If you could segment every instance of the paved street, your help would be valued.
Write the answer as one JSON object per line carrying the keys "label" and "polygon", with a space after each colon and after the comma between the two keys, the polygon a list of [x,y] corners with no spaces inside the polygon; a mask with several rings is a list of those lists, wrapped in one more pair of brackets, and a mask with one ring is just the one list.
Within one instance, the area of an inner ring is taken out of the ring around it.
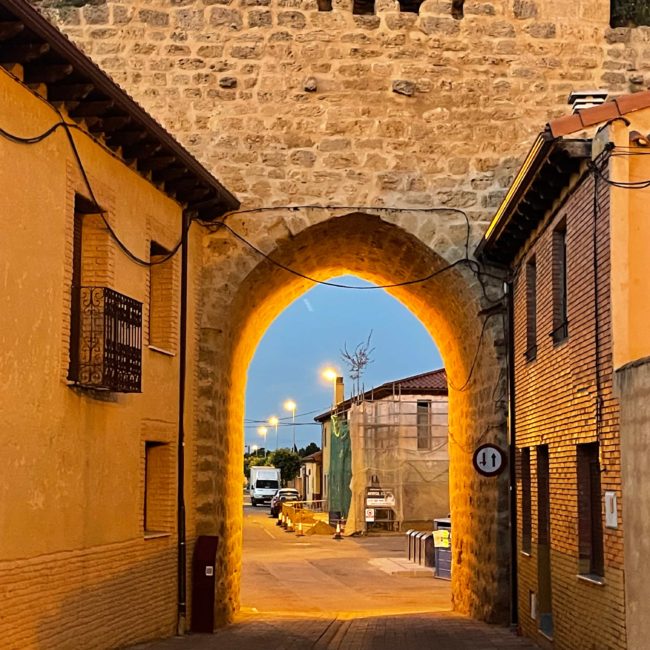
{"label": "paved street", "polygon": [[516,637],[506,629],[479,623],[451,612],[449,582],[434,579],[429,570],[415,571],[407,564],[399,561],[404,557],[404,535],[352,538],[336,541],[329,537],[313,536],[298,538],[276,526],[267,509],[246,506],[244,528],[245,559],[242,589],[242,611],[234,624],[212,635],[197,635],[138,646],[150,650],[246,650],[257,647],[266,650],[301,649],[381,650],[434,648],[438,650],[499,650],[535,648],[531,643]]}

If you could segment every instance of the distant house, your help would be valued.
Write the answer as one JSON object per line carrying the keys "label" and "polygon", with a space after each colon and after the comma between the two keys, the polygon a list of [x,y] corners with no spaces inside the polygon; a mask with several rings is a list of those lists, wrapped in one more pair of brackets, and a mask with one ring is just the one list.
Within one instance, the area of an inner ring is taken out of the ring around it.
{"label": "distant house", "polygon": [[[378,525],[399,530],[406,522],[429,521],[434,518],[447,516],[449,509],[448,486],[448,393],[445,369],[433,371],[386,383],[357,397],[341,401],[331,410],[314,418],[322,425],[323,470],[323,498],[327,500],[331,518],[347,519],[347,530],[361,530]],[[366,507],[373,510],[374,522],[366,522]]]}
{"label": "distant house", "polygon": [[300,485],[299,489],[304,500],[317,501],[322,498],[322,458],[323,454],[320,450],[301,459],[300,480]]}

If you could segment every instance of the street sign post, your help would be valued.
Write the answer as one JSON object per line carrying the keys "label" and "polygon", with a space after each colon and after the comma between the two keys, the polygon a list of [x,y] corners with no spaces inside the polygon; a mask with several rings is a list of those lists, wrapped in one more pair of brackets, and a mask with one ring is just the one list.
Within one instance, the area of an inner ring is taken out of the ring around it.
{"label": "street sign post", "polygon": [[504,451],[496,445],[488,443],[482,445],[475,450],[473,457],[473,463],[474,467],[478,473],[484,476],[489,477],[495,476],[501,473],[504,469],[506,465],[506,455]]}

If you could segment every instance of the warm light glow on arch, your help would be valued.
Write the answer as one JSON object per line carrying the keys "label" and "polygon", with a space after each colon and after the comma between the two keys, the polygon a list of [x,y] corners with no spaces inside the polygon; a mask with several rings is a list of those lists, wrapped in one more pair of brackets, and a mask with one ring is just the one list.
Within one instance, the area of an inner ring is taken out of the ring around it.
{"label": "warm light glow on arch", "polygon": [[[503,480],[498,480],[480,488],[471,464],[471,452],[476,440],[497,422],[503,423],[503,414],[496,413],[492,399],[494,384],[500,380],[501,361],[497,357],[494,331],[489,327],[479,354],[476,371],[468,390],[459,392],[450,389],[450,492],[456,555],[465,559],[454,568],[452,587],[455,605],[459,610],[484,618],[498,618],[503,605],[503,579],[498,572],[504,550],[496,546],[504,543],[502,526],[497,526],[497,509],[504,505]],[[260,341],[275,318],[290,304],[314,285],[308,280],[291,274],[263,258],[242,281],[229,307],[227,325],[223,340],[229,343],[221,358],[219,371],[220,385],[215,379],[215,396],[226,411],[214,423],[227,448],[227,471],[216,479],[216,491],[225,501],[225,518],[240,523],[242,505],[240,456],[243,440],[244,400],[248,367]],[[320,281],[343,275],[354,275],[379,285],[398,283],[426,276],[449,263],[402,228],[366,214],[353,214],[328,220],[307,228],[293,238],[284,238],[270,254],[273,260]],[[481,329],[479,284],[468,268],[459,266],[424,283],[388,289],[389,293],[417,317],[435,340],[452,383],[461,386],[466,379],[474,358]],[[236,607],[241,556],[240,529],[234,524],[224,537],[221,558],[226,565],[228,577],[218,586],[229,609],[222,614],[225,621]],[[483,511],[479,517],[476,511],[479,500]],[[476,569],[482,561],[485,570]]]}

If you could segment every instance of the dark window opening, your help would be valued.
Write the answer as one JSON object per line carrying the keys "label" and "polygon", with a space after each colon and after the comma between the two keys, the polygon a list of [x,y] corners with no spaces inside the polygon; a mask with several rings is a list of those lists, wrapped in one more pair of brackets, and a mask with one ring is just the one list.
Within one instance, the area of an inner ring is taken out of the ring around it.
{"label": "dark window opening", "polygon": [[174,266],[173,259],[169,259],[170,252],[153,240],[150,244],[150,260],[153,264],[149,268],[149,345],[171,352],[175,352],[174,322],[175,318],[174,309]]}
{"label": "dark window opening", "polygon": [[170,495],[169,491],[171,470],[170,465],[169,445],[161,442],[145,441],[145,450],[143,524],[145,533],[162,532],[170,529]]}
{"label": "dark window opening", "polygon": [[578,516],[579,528],[579,573],[600,576],[604,576],[604,559],[601,488],[600,482],[599,443],[577,445]]}
{"label": "dark window opening", "polygon": [[568,318],[567,267],[566,230],[566,222],[563,221],[553,232],[552,245],[552,282],[553,304],[553,329],[551,335],[555,344],[559,343],[568,337]]}
{"label": "dark window opening", "polygon": [[538,564],[538,627],[547,637],[552,637],[554,627],[552,609],[551,544],[550,492],[550,462],[548,445],[541,445],[536,448],[537,456],[537,504],[538,510],[537,514],[538,532],[537,558]]}
{"label": "dark window opening", "polygon": [[353,0],[353,14],[360,15],[375,15],[375,7],[374,0]]}
{"label": "dark window opening", "polygon": [[526,347],[525,356],[528,361],[536,359],[537,347],[536,311],[537,307],[536,264],[535,257],[526,264]]}
{"label": "dark window opening", "polygon": [[400,12],[409,13],[418,13],[423,0],[399,0]]}
{"label": "dark window opening", "polygon": [[416,418],[417,422],[417,450],[427,450],[431,448],[431,403],[428,401],[417,401],[417,414]]}
{"label": "dark window opening", "polygon": [[459,20],[464,17],[464,0],[452,0],[451,12],[452,18]]}
{"label": "dark window opening", "polygon": [[332,0],[317,0],[318,10],[319,11],[332,11]]}
{"label": "dark window opening", "polygon": [[633,27],[650,25],[650,5],[647,0],[611,0],[610,15],[610,23],[611,27]]}
{"label": "dark window opening", "polygon": [[531,553],[532,537],[532,504],[531,481],[530,448],[526,448],[521,450],[521,504],[522,512],[521,516],[522,534],[522,552]]}

